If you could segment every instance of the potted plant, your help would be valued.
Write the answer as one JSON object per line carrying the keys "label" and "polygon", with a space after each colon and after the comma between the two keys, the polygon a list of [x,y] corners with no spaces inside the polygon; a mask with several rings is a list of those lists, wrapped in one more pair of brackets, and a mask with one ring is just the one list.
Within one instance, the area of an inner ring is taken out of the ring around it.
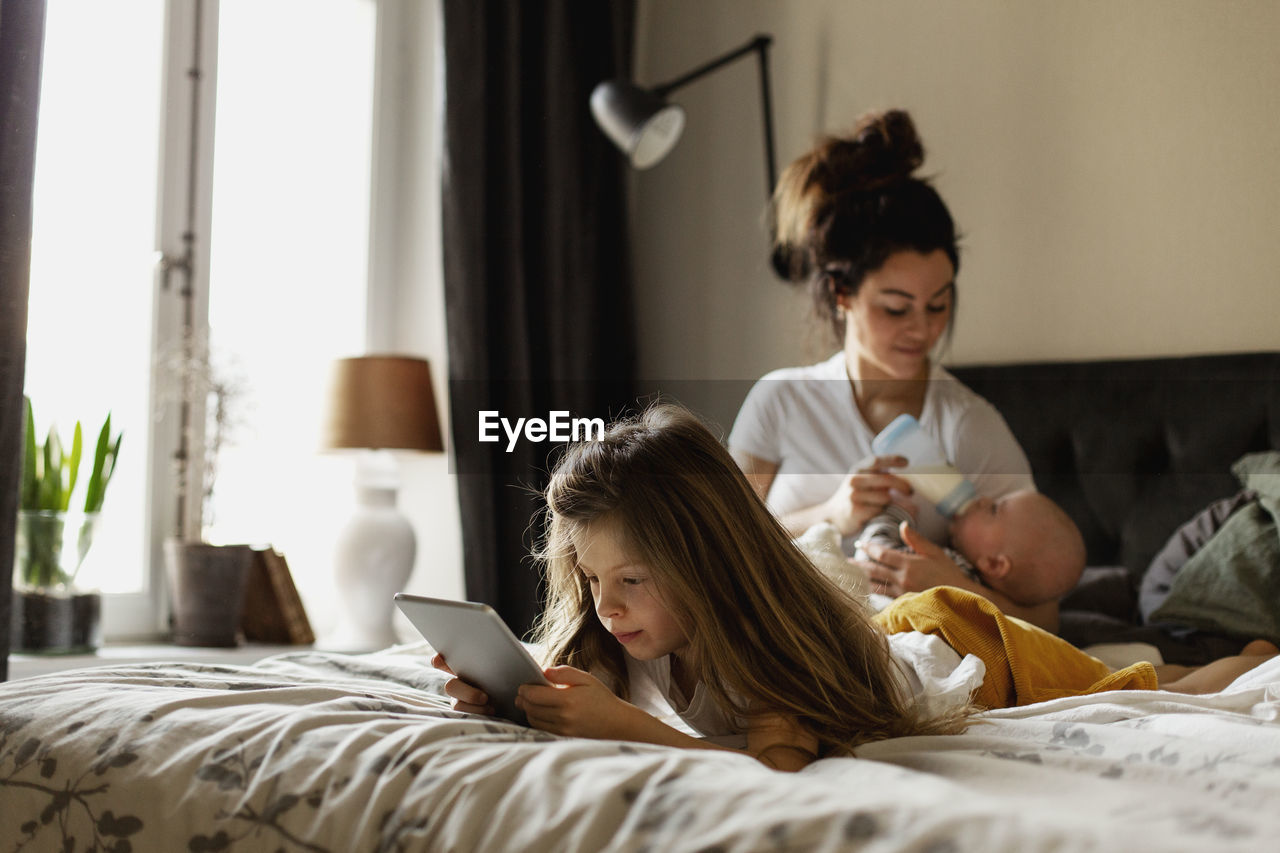
{"label": "potted plant", "polygon": [[183,336],[180,348],[163,360],[160,366],[178,389],[179,443],[175,458],[179,488],[177,533],[165,540],[165,557],[171,604],[173,641],[182,646],[236,646],[239,641],[239,625],[247,576],[253,553],[249,545],[217,545],[206,541],[205,532],[213,521],[213,496],[219,457],[234,424],[231,411],[242,390],[239,382],[214,364],[206,339],[189,332]]}
{"label": "potted plant", "polygon": [[11,644],[15,650],[57,653],[88,652],[99,646],[101,637],[101,595],[95,590],[81,589],[75,581],[91,545],[122,440],[122,434],[111,435],[111,417],[108,413],[96,441],[90,475],[84,490],[83,509],[71,508],[82,461],[82,427],[77,421],[69,451],[52,425],[42,445],[37,443],[31,399],[25,398],[26,438],[16,537],[14,572],[14,596]]}

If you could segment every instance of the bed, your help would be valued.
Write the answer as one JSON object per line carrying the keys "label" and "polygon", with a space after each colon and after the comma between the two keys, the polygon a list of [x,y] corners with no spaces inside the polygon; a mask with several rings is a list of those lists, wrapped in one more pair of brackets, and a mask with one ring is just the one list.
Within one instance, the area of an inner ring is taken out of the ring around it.
{"label": "bed", "polygon": [[514,724],[452,713],[420,645],[360,656],[294,652],[247,667],[163,664],[87,670],[22,679],[0,690],[0,849],[380,851],[411,850],[1092,850],[1272,850],[1280,827],[1280,660],[1254,671],[1220,694],[1204,698],[1130,691],[989,713],[966,735],[905,739],[868,745],[854,758],[823,759],[797,775],[776,773],[741,755],[552,737]]}
{"label": "bed", "polygon": [[[356,657],[303,649],[243,667],[169,663],[84,669],[0,683],[0,850],[274,851],[525,850],[1085,851],[1118,850],[1254,851],[1275,849],[1280,826],[1280,660],[1272,660],[1212,696],[1191,697],[1159,692],[1117,692],[985,713],[965,735],[899,739],[866,745],[853,758],[824,758],[797,775],[774,772],[742,755],[555,737],[499,720],[453,713],[423,643]],[[1038,483],[1076,516],[1088,540],[1092,573],[1075,599],[1088,640],[1133,640],[1151,632],[1133,614],[1133,600],[1144,566],[1181,521],[1237,487],[1226,468],[1239,453],[1280,447],[1280,354],[968,369],[964,377],[1001,406],[1032,459]]]}

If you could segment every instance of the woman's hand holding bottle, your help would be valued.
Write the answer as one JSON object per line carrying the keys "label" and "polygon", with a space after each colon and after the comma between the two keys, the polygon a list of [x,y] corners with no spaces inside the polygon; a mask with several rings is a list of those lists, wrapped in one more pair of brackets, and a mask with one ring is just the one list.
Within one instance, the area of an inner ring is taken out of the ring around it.
{"label": "woman's hand holding bottle", "polygon": [[824,517],[845,537],[855,535],[870,520],[881,513],[892,502],[913,513],[912,505],[904,497],[912,493],[912,485],[888,469],[906,466],[907,460],[902,456],[889,455],[876,457],[864,463],[844,479],[838,489],[824,504]]}

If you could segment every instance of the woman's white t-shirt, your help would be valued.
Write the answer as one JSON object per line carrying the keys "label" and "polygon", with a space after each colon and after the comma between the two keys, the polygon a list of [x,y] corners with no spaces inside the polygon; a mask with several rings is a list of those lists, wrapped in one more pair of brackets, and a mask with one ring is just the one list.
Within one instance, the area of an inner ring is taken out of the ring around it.
{"label": "woman's white t-shirt", "polygon": [[[843,350],[817,364],[771,371],[754,385],[740,409],[727,443],[730,448],[779,465],[766,499],[778,516],[823,502],[835,492],[843,478],[873,458],[871,443],[874,435],[855,404]],[[993,498],[1034,486],[1027,457],[996,408],[936,364],[931,367],[920,423],[924,431],[938,441],[950,461],[973,482],[979,494]],[[931,540],[944,545],[947,539],[947,522],[925,501],[916,502],[916,527]],[[852,555],[854,537],[847,537],[842,549]]]}

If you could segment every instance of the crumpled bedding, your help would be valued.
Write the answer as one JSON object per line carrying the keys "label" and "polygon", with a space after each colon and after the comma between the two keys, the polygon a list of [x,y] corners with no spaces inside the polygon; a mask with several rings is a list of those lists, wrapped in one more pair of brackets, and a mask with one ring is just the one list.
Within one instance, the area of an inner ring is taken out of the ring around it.
{"label": "crumpled bedding", "polygon": [[79,670],[0,684],[0,850],[258,851],[538,850],[699,850],[1250,851],[1273,849],[1280,825],[1280,660],[1266,663],[1220,694],[1203,698],[1137,690],[1070,698],[988,713],[965,735],[898,739],[867,745],[853,758],[824,758],[797,775],[774,772],[743,755],[556,737],[500,721],[452,712],[423,644],[361,657],[299,651],[246,667],[164,664]]}
{"label": "crumpled bedding", "polygon": [[872,620],[888,634],[913,630],[938,636],[953,650],[983,659],[985,676],[972,696],[974,704],[986,709],[1013,707],[1081,693],[1088,694],[1120,689],[1155,689],[1158,684],[1156,672],[1150,663],[1139,662],[1116,671],[1052,634],[1001,612],[994,604],[980,596],[958,588],[942,586],[919,592],[904,593]]}
{"label": "crumpled bedding", "polygon": [[1248,639],[1261,638],[1280,644],[1280,454],[1280,450],[1245,455],[1232,466],[1232,473],[1255,498],[1231,514],[1195,554],[1191,555],[1174,576],[1166,599],[1147,616],[1150,623],[1168,623]]}

